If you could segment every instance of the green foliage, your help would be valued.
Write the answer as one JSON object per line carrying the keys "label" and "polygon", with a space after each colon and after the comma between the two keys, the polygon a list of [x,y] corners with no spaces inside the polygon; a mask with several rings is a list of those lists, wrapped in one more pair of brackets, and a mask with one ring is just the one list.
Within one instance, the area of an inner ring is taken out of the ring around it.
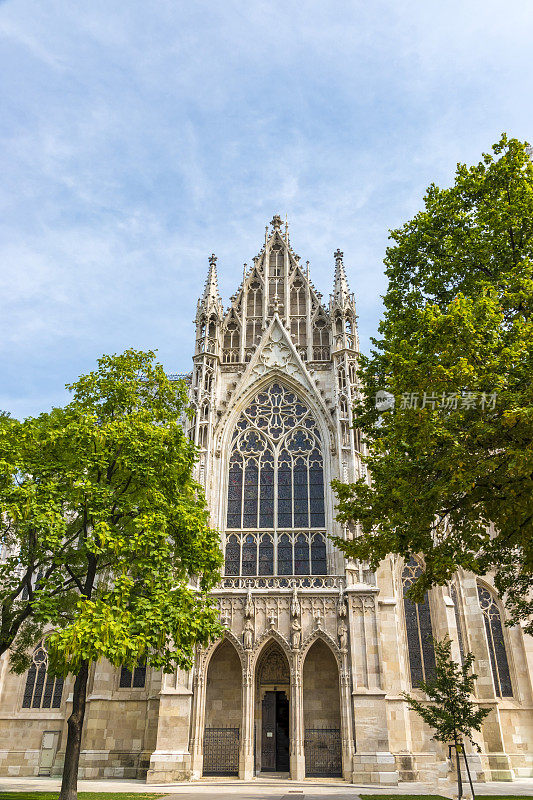
{"label": "green foliage", "polygon": [[[105,356],[98,361],[98,369],[68,386],[73,396],[68,406],[20,423],[9,419],[0,420],[0,499],[4,522],[3,539],[12,552],[0,569],[1,634],[3,647],[13,647],[15,668],[26,668],[25,655],[39,632],[51,625],[54,629],[47,639],[51,669],[60,674],[77,673],[82,662],[106,657],[115,665],[133,668],[140,658],[165,671],[191,665],[196,642],[206,644],[221,631],[208,592],[218,580],[221,561],[217,532],[210,527],[202,489],[191,477],[197,452],[179,424],[186,411],[186,389],[170,382],[152,354],[130,350],[121,355]],[[22,595],[20,574],[24,575],[27,598]],[[32,579],[39,575],[37,588],[32,590]],[[25,617],[17,628],[18,617]]]}
{"label": "green foliage", "polygon": [[436,664],[434,677],[430,681],[421,682],[420,687],[433,702],[422,701],[406,693],[402,693],[410,708],[418,713],[421,718],[434,729],[433,739],[447,744],[460,743],[467,738],[479,752],[479,746],[472,739],[472,731],[480,731],[484,719],[490,713],[490,709],[477,708],[471,698],[477,675],[471,672],[474,659],[472,652],[466,655],[462,665],[457,664],[451,657],[451,640],[447,636],[441,641],[434,639]]}
{"label": "green foliage", "polygon": [[[525,621],[533,634],[533,599],[529,593],[533,562],[533,165],[524,144],[504,136],[476,166],[458,165],[454,186],[443,190],[430,185],[423,210],[401,228],[392,232],[385,262],[389,283],[385,299],[385,314],[370,358],[361,357],[360,377],[362,397],[355,409],[355,421],[367,441],[366,462],[373,480],[369,486],[364,479],[350,485],[335,482],[339,520],[359,524],[359,535],[350,541],[335,540],[348,556],[370,561],[374,567],[389,553],[425,555],[425,572],[412,587],[411,596],[419,601],[428,587],[447,582],[459,566],[481,575],[494,569],[497,589],[503,594],[513,622]],[[379,412],[375,407],[376,391],[386,390],[396,397],[395,411]],[[477,393],[474,405],[468,402],[469,393]]]}

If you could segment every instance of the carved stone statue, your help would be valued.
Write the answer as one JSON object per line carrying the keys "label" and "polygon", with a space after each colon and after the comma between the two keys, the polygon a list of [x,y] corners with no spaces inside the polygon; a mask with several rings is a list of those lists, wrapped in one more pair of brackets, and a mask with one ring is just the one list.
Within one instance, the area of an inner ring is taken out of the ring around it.
{"label": "carved stone statue", "polygon": [[299,621],[298,617],[294,617],[291,623],[291,645],[293,650],[298,650],[301,645],[301,625]]}
{"label": "carved stone statue", "polygon": [[248,589],[244,612],[245,618],[249,619],[254,616],[254,605],[251,592],[251,588],[249,585]]}
{"label": "carved stone statue", "polygon": [[339,621],[337,631],[338,636],[339,644],[341,651],[346,651],[348,646],[348,638],[347,627],[345,621],[341,618]]}
{"label": "carved stone statue", "polygon": [[248,618],[245,623],[243,634],[243,644],[245,650],[250,650],[253,648],[254,638],[254,627],[252,621]]}
{"label": "carved stone statue", "polygon": [[341,584],[338,602],[338,615],[341,619],[346,616],[346,606],[343,586]]}
{"label": "carved stone statue", "polygon": [[301,611],[299,599],[298,600],[297,588],[298,587],[294,586],[293,591],[290,610],[292,617],[296,617],[300,615]]}

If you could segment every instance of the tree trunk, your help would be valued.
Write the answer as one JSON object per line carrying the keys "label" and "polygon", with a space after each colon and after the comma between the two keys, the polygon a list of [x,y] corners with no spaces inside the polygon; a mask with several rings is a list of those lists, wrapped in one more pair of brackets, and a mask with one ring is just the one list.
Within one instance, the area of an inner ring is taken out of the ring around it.
{"label": "tree trunk", "polygon": [[85,712],[89,662],[83,661],[75,680],[73,695],[73,705],[72,712],[68,720],[68,732],[61,789],[58,800],[77,800],[77,789],[78,769],[81,747],[81,739]]}
{"label": "tree trunk", "polygon": [[[458,741],[456,736],[454,736],[455,751],[456,757],[457,782],[458,786],[458,800],[462,800],[461,799],[463,795],[462,782],[461,770],[460,759],[459,746]],[[60,796],[59,800],[63,800],[63,798]],[[72,800],[76,800],[76,798],[72,798]]]}
{"label": "tree trunk", "polygon": [[462,747],[462,751],[468,776],[468,778],[472,794],[472,796],[473,800],[475,800],[475,794],[473,784],[469,767],[465,748],[463,743]]}

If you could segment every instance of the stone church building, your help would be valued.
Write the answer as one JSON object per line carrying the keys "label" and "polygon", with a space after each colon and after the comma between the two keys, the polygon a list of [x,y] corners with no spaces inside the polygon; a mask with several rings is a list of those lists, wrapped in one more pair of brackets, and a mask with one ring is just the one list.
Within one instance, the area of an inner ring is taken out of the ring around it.
{"label": "stone church building", "polygon": [[[352,481],[365,473],[360,458],[364,445],[350,418],[358,354],[356,306],[339,249],[334,253],[333,290],[327,304],[312,284],[308,267],[291,248],[286,225],[276,215],[267,229],[261,251],[244,270],[242,282],[225,311],[218,289],[215,255],[209,259],[208,279],[198,304],[190,397],[196,413],[189,432],[199,447],[198,478],[205,487],[213,525],[220,530],[225,559],[225,574],[215,594],[226,633],[222,640],[198,652],[193,671],[164,675],[141,664],[133,673],[99,662],[91,673],[80,771],[81,777],[145,777],[151,784],[219,774],[248,780],[258,774],[283,773],[297,780],[307,777],[335,777],[359,784],[396,784],[400,779],[439,782],[449,771],[448,749],[431,740],[431,731],[407,707],[401,691],[422,694],[418,683],[434,669],[434,654],[429,636],[451,636],[456,661],[467,651],[475,653],[478,705],[492,709],[478,739],[482,754],[469,753],[470,769],[482,780],[509,780],[533,775],[533,645],[521,629],[504,626],[504,609],[490,581],[460,571],[448,586],[431,590],[422,604],[414,605],[404,595],[420,568],[418,560],[385,559],[375,574],[364,564],[348,562],[333,547],[328,535],[351,536],[336,521],[330,480]],[[0,775],[60,774],[72,685],[47,676],[45,647],[37,647],[30,672],[17,677],[0,661]]]}

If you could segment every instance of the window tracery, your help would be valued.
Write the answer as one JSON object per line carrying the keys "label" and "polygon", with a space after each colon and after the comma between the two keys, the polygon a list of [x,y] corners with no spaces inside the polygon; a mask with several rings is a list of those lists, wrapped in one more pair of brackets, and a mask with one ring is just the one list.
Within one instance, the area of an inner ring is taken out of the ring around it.
{"label": "window tracery", "polygon": [[243,531],[229,534],[226,539],[225,558],[225,577],[250,576],[258,576],[327,575],[326,537],[324,532],[294,531],[264,533]]}
{"label": "window tracery", "polygon": [[318,361],[330,360],[329,332],[325,318],[319,317],[315,322],[313,333],[313,360]]}
{"label": "window tracery", "polygon": [[224,335],[224,348],[223,359],[224,363],[236,363],[239,359],[239,349],[240,329],[235,319],[231,319],[226,328]]}
{"label": "window tracery", "polygon": [[[316,538],[305,530],[325,528],[323,455],[320,435],[315,421],[308,408],[297,395],[277,382],[256,396],[240,417],[233,433],[227,497],[227,529],[242,531],[228,535],[226,545],[226,575],[289,574],[324,574],[326,570],[325,536]],[[269,530],[267,534],[252,533],[258,529]],[[293,529],[304,530],[294,534]]]}
{"label": "window tracery", "polygon": [[422,573],[422,569],[416,560],[412,556],[404,567],[402,574],[402,583],[404,603],[404,611],[410,669],[411,681],[413,688],[419,687],[421,682],[431,678],[435,669],[435,658],[432,625],[428,595],[426,591],[423,602],[415,604],[407,595],[408,589]]}
{"label": "window tracery", "polygon": [[494,597],[488,589],[478,584],[478,596],[481,610],[483,614],[486,634],[496,695],[500,697],[512,697],[513,693],[508,660],[503,629],[499,607]]}
{"label": "window tracery", "polygon": [[61,707],[64,680],[61,676],[56,678],[47,674],[48,662],[48,655],[44,641],[41,641],[34,650],[32,657],[32,663],[28,671],[22,703],[22,708],[45,709],[57,709]]}

